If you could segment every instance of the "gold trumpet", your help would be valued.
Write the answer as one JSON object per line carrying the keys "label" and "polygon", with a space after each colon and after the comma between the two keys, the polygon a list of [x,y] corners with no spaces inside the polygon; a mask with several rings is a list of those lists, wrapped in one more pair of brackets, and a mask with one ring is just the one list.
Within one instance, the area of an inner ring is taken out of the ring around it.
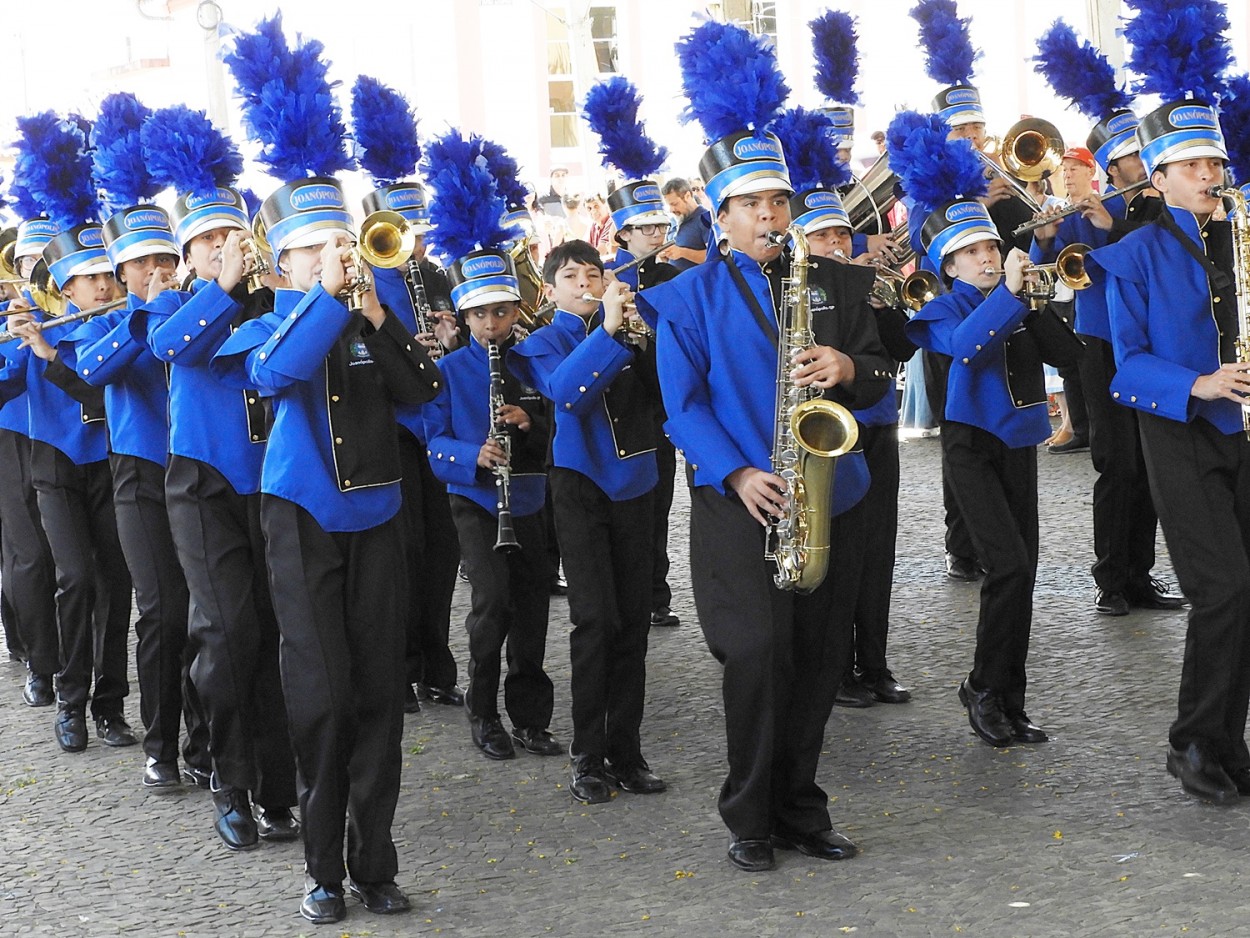
{"label": "gold trumpet", "polygon": [[529,332],[548,323],[555,305],[543,302],[544,283],[540,272],[535,265],[531,248],[537,237],[531,234],[514,243],[509,252],[516,270],[521,297],[519,308],[519,321]]}
{"label": "gold trumpet", "polygon": [[891,307],[903,305],[914,311],[918,311],[927,303],[940,293],[940,285],[937,277],[930,271],[919,269],[907,275],[888,267],[879,267],[870,295],[877,298],[885,305]]}
{"label": "gold trumpet", "polygon": [[[654,340],[656,334],[640,317],[627,317],[623,320],[620,330],[625,337],[625,341],[635,345],[637,342],[630,342],[631,339],[635,340],[643,338]],[[602,298],[586,292],[579,298],[587,302],[602,303]],[[625,306],[625,312],[636,312],[636,304],[632,301]]]}
{"label": "gold trumpet", "polygon": [[374,267],[388,269],[397,268],[406,264],[416,248],[416,234],[411,225],[403,216],[395,212],[382,210],[370,214],[363,220],[357,244],[353,247],[349,264],[354,267],[356,273],[344,291],[349,309],[358,312],[363,306],[363,295],[373,289],[373,281],[368,269]]}
{"label": "gold trumpet", "polygon": [[253,293],[264,287],[263,278],[273,272],[267,257],[272,256],[272,250],[267,240],[267,227],[258,212],[252,223],[252,236],[241,239],[240,246],[245,254],[249,293]]}
{"label": "gold trumpet", "polygon": [[[1041,207],[1017,181],[1036,182],[1046,178],[1060,168],[1065,147],[1061,134],[1054,124],[1039,118],[1026,118],[1013,125],[1002,138],[988,137],[978,155],[991,171],[1005,179],[1025,202],[1037,212],[1043,211]],[[997,153],[1003,162],[1001,166],[990,157]]]}
{"label": "gold trumpet", "polygon": [[[1053,262],[1045,264],[1028,264],[1021,271],[1026,275],[1037,274],[1037,283],[1032,288],[1027,285],[1020,296],[1029,300],[1030,308],[1038,309],[1054,297],[1056,284],[1061,283],[1075,291],[1085,290],[1092,282],[1085,266],[1085,256],[1091,250],[1090,246],[1082,243],[1073,243],[1064,247]],[[1002,274],[1006,269],[986,267],[984,272]]]}

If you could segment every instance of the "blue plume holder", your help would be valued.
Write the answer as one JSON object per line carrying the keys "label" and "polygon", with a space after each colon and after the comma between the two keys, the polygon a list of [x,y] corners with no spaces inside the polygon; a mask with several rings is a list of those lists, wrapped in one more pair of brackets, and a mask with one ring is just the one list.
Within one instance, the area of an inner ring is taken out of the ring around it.
{"label": "blue plume holder", "polygon": [[26,257],[41,257],[45,246],[59,233],[56,225],[49,218],[36,218],[23,221],[18,226],[14,252],[15,259]]}
{"label": "blue plume holder", "polygon": [[933,109],[953,128],[969,123],[985,123],[986,119],[982,107],[978,88],[968,84],[961,84],[945,88],[936,95],[933,102]]}
{"label": "blue plume holder", "polygon": [[791,207],[792,223],[801,226],[806,234],[832,227],[853,228],[848,215],[837,192],[833,190],[823,189],[810,189],[792,196],[790,203]]}
{"label": "blue plume holder", "polygon": [[336,232],[354,236],[354,222],[345,202],[341,184],[333,177],[313,177],[298,180],[285,185],[270,195],[262,205],[259,213],[275,260],[288,248],[326,243]]}
{"label": "blue plume holder", "polygon": [[379,211],[389,211],[396,212],[407,220],[418,234],[431,230],[427,195],[423,185],[414,181],[407,181],[381,187],[365,196],[362,205],[366,215]]}
{"label": "blue plume holder", "polygon": [[486,249],[472,252],[456,260],[447,270],[454,306],[459,310],[505,301],[521,301],[521,293],[513,259],[506,251]]}
{"label": "blue plume holder", "polygon": [[1110,163],[1119,158],[1139,151],[1139,144],[1135,133],[1138,126],[1138,121],[1134,113],[1127,109],[1119,109],[1098,123],[1091,131],[1087,139],[1087,147],[1093,154],[1100,167],[1106,172]]}
{"label": "blue plume holder", "polygon": [[113,214],[105,223],[102,230],[104,245],[111,264],[116,269],[127,261],[151,255],[168,255],[179,256],[180,252],[171,229],[169,218],[164,209],[149,203],[126,208]]}
{"label": "blue plume holder", "polygon": [[638,180],[619,187],[608,196],[608,205],[613,223],[618,230],[631,225],[641,225],[657,223],[667,223],[669,219],[659,188],[653,180]]}
{"label": "blue plume holder", "polygon": [[111,273],[113,269],[104,247],[102,229],[99,224],[83,224],[59,233],[45,245],[42,255],[58,288],[63,288],[73,277],[98,273]]}
{"label": "blue plume holder", "polygon": [[244,197],[235,188],[221,186],[209,193],[187,193],[179,196],[171,211],[175,239],[182,250],[196,236],[220,228],[230,228],[250,230],[250,221]]}
{"label": "blue plume holder", "polygon": [[1141,156],[1148,176],[1164,164],[1182,159],[1213,157],[1227,160],[1228,156],[1216,109],[1203,101],[1183,100],[1165,104],[1143,117],[1136,130]]}
{"label": "blue plume holder", "polygon": [[700,174],[704,181],[705,192],[715,212],[719,212],[725,200],[736,195],[779,189],[789,193],[793,192],[780,141],[774,134],[767,132],[758,134],[744,130],[718,139],[708,147],[699,163]]}
{"label": "blue plume holder", "polygon": [[921,242],[935,270],[941,271],[943,259],[951,253],[969,245],[984,240],[1000,240],[997,228],[991,219],[985,206],[974,200],[956,200],[946,203],[932,211],[925,220],[921,232]]}

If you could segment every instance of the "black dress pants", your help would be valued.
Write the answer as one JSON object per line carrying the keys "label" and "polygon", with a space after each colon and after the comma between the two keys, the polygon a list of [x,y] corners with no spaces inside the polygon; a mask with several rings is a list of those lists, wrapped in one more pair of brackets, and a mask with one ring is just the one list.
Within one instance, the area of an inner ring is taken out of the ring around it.
{"label": "black dress pants", "polygon": [[1168,735],[1172,746],[1181,749],[1194,742],[1209,745],[1229,772],[1250,766],[1245,734],[1250,685],[1250,443],[1240,431],[1226,436],[1202,417],[1185,424],[1144,413],[1139,419],[1150,484],[1164,534],[1181,589],[1190,602],[1177,715]]}
{"label": "black dress pants", "polygon": [[832,568],[823,585],[810,595],[802,596],[775,588],[772,562],[764,559],[765,529],[752,518],[735,495],[721,495],[708,485],[691,490],[691,572],[698,617],[710,651],[723,667],[722,687],[729,770],[717,803],[724,823],[740,839],[765,839],[779,827],[806,833],[831,829],[827,795],[814,781],[824,734],[839,679],[837,629],[831,627],[831,600],[836,594],[837,570]]}
{"label": "black dress pants", "polygon": [[180,731],[185,711],[188,739],[184,757],[189,764],[207,766],[207,730],[198,706],[185,700],[194,701],[194,690],[184,694],[190,661],[186,644],[190,596],[171,533],[165,497],[165,467],[131,455],[112,454],[109,461],[112,471],[118,535],[135,590],[137,648],[136,652],[141,718],[147,730],[142,743],[146,756],[159,762],[177,761]]}
{"label": "black dress pants", "polygon": [[402,549],[399,517],[358,532],[326,532],[304,508],[272,495],[262,495],[261,514],[273,601],[281,633],[280,667],[300,785],[299,793],[307,874],[320,883],[342,883],[346,873],[364,883],[394,880],[398,867],[391,831],[399,790],[402,757],[404,640],[402,592],[393,563]]}
{"label": "black dress pants", "polygon": [[1037,463],[1035,446],[1011,448],[994,435],[978,427],[952,421],[943,422],[941,440],[950,471],[948,479],[987,576],[982,580],[976,649],[971,677],[974,688],[998,693],[1007,714],[1023,711],[1027,681],[1025,668],[1031,627],[1033,593],[1038,555]]}
{"label": "black dress pants", "polygon": [[12,430],[0,430],[0,476],[5,480],[0,490],[0,568],[5,594],[11,603],[20,647],[25,653],[30,671],[42,675],[51,675],[60,670],[55,598],[56,584],[55,566],[40,515],[30,472],[31,440]]}
{"label": "black dress pants", "polygon": [[407,585],[406,644],[406,684],[421,682],[439,688],[450,688],[458,682],[457,666],[449,647],[450,614],[460,558],[460,552],[445,485],[435,477],[430,467],[425,447],[405,428],[399,427],[399,444],[402,476],[401,489],[403,498],[402,527]]}
{"label": "black dress pants", "polygon": [[900,474],[897,423],[886,426],[863,427],[860,438],[870,475],[870,484],[862,503],[865,516],[863,542],[863,571],[855,604],[854,621],[854,664],[869,677],[876,677],[889,670],[886,653],[896,552]]}
{"label": "black dress pants", "polygon": [[1118,403],[1111,397],[1110,384],[1116,372],[1112,347],[1103,340],[1088,336],[1083,338],[1088,346],[1081,365],[1090,420],[1090,446],[1093,465],[1098,474],[1093,490],[1093,520],[1095,561],[1092,572],[1098,587],[1107,593],[1122,593],[1146,585],[1154,565],[1157,519],[1140,441],[1138,413],[1135,409]]}
{"label": "black dress pants", "polygon": [[50,444],[32,440],[31,471],[40,513],[56,568],[56,606],[62,664],[56,680],[58,708],[83,710],[90,696],[93,717],[121,715],[128,691],[127,666],[132,582],[119,544],[109,465],[105,459],[79,466]]}
{"label": "black dress pants", "polygon": [[629,500],[612,501],[597,484],[579,472],[554,466],[549,475],[561,555],[568,584],[568,601],[573,630],[570,637],[573,737],[571,755],[606,758],[619,768],[628,768],[641,759],[640,729],[645,699],[645,669],[651,608],[653,490]]}
{"label": "black dress pants", "polygon": [[172,454],[166,474],[166,495],[172,534],[193,601],[188,632],[190,678],[207,724],[213,768],[222,784],[252,792],[254,801],[267,809],[296,805],[295,772],[279,668],[279,632],[270,595],[260,519],[260,494],[241,496],[216,468],[197,460]]}
{"label": "black dress pants", "polygon": [[507,673],[504,679],[504,706],[515,728],[548,729],[553,711],[554,687],[543,666],[547,638],[551,572],[547,547],[545,510],[512,519],[520,549],[506,554],[493,550],[497,539],[497,518],[467,497],[450,495],[450,503],[472,592],[471,609],[466,620],[470,657],[466,704],[471,714],[483,718],[497,718],[501,660],[506,648]]}

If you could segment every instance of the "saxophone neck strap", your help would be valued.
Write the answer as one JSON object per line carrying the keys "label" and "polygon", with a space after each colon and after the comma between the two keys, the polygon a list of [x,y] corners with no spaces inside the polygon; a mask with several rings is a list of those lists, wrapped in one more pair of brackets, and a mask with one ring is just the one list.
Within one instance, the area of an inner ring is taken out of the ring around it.
{"label": "saxophone neck strap", "polygon": [[765,313],[758,298],[748,285],[742,272],[733,259],[732,254],[722,254],[721,259],[727,266],[737,289],[746,303],[758,325],[774,346],[778,346],[779,336],[777,327],[774,323]]}
{"label": "saxophone neck strap", "polygon": [[1206,272],[1210,288],[1213,295],[1226,291],[1233,284],[1230,276],[1216,265],[1197,244],[1180,229],[1170,211],[1165,205],[1155,220],[1155,224],[1176,238],[1182,246]]}

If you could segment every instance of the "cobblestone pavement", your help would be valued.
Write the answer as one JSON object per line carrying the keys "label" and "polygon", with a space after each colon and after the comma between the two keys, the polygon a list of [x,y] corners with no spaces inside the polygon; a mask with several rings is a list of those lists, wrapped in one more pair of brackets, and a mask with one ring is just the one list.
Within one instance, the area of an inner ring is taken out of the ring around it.
{"label": "cobblestone pavement", "polygon": [[[200,790],[162,798],[141,792],[139,749],[110,750],[94,741],[82,755],[61,754],[51,737],[52,712],[22,706],[20,665],[0,663],[0,935],[83,936],[506,935],[916,935],[1039,936],[1244,935],[1250,932],[1242,873],[1250,831],[1250,804],[1221,810],[1191,801],[1163,770],[1166,729],[1173,712],[1184,629],[1184,614],[1138,612],[1120,620],[1096,617],[1092,604],[1089,502],[1092,474],[1087,455],[1040,456],[1043,547],[1036,601],[1029,712],[1053,736],[1049,745],[992,750],[972,736],[954,691],[970,664],[978,589],[946,580],[942,566],[938,442],[903,443],[902,515],[890,663],[916,697],[910,705],[834,711],[820,772],[837,826],[863,846],[860,858],[832,865],[782,852],[775,872],[749,876],[729,867],[715,801],[724,768],[718,670],[695,623],[685,564],[686,500],[680,491],[673,516],[675,608],[681,628],[652,632],[644,752],[671,789],[658,797],[618,796],[610,804],[583,808],[568,797],[566,759],[528,756],[492,764],[472,750],[463,712],[429,704],[406,721],[403,785],[395,827],[403,887],[416,903],[412,915],[389,919],[372,916],[352,900],[344,923],[315,929],[297,915],[302,881],[300,845],[266,845],[245,855],[228,854],[211,831],[212,801]],[[567,604],[554,599],[548,657],[557,692],[554,732],[568,741]],[[453,649],[463,663],[466,587],[457,592]],[[128,715],[139,722],[135,684]],[[1159,574],[1170,575],[1161,539]]]}

